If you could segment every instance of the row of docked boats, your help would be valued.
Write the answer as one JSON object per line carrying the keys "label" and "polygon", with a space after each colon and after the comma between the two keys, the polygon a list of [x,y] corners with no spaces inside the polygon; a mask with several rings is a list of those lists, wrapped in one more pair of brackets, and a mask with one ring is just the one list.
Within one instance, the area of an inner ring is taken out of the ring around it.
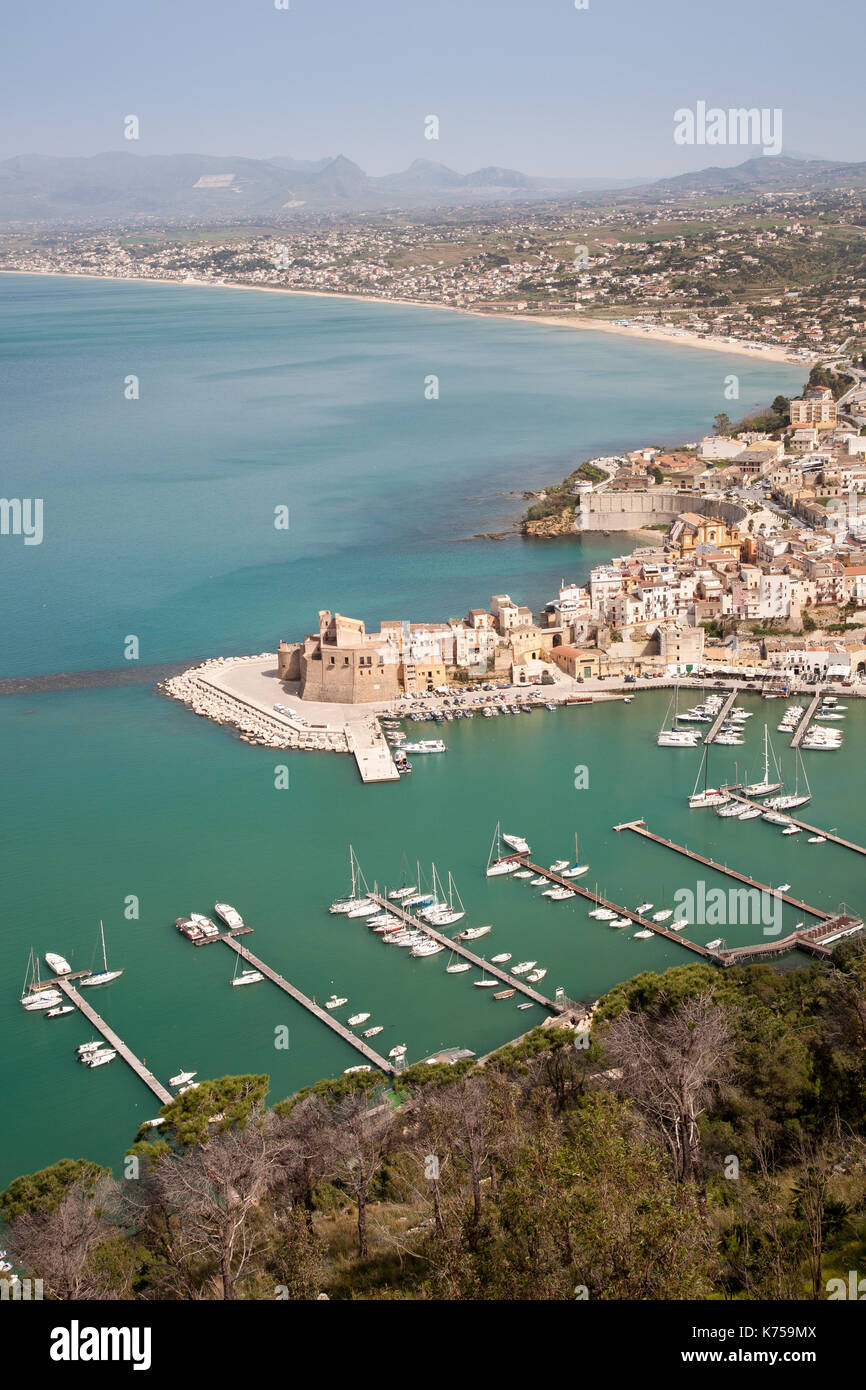
{"label": "row of docked boats", "polygon": [[[188,939],[194,942],[214,939],[220,935],[220,929],[212,919],[200,913],[193,912],[186,917],[178,917],[175,921],[175,928]],[[243,929],[244,921],[240,913],[231,904],[219,902],[214,905],[214,914],[232,932]]]}
{"label": "row of docked boats", "polygon": [[[43,985],[40,974],[39,957],[31,947],[20,1002],[27,1012],[44,1012],[48,1018],[59,1017],[74,1011],[74,1005],[64,1003],[64,994],[50,980]],[[103,969],[92,968],[76,977],[76,987],[91,988],[108,984],[122,975],[123,969],[108,969],[103,925],[100,920],[96,954],[101,953]],[[55,980],[72,975],[72,967],[65,957],[55,952],[46,952],[44,959]]]}
{"label": "row of docked boats", "polygon": [[502,832],[501,823],[497,823],[485,871],[486,878],[511,875],[517,880],[526,880],[533,886],[548,885],[542,895],[556,901],[572,898],[577,895],[566,886],[556,881],[560,879],[576,879],[589,871],[590,865],[579,861],[578,838],[575,834],[575,859],[560,859],[553,862],[546,872],[537,873],[525,865],[532,850],[525,838],[516,834]]}

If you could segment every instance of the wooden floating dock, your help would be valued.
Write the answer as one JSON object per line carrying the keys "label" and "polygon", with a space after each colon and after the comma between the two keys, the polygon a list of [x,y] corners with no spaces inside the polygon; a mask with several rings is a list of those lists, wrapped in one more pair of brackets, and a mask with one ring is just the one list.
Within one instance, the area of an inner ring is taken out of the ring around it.
{"label": "wooden floating dock", "polygon": [[797,749],[800,745],[801,741],[814,715],[821,697],[821,691],[816,692],[805,713],[802,717],[791,741],[791,749]]}
{"label": "wooden floating dock", "polygon": [[[63,976],[53,981],[105,1039],[150,1089],[163,1105],[170,1103],[174,1097],[80,994],[70,982],[70,976]],[[80,972],[86,974],[91,972]]]}
{"label": "wooden floating dock", "polygon": [[260,959],[235,941],[229,934],[223,934],[219,938],[238,955],[321,1021],[364,1056],[366,1060],[391,1076],[396,1069],[389,1060],[378,1053],[352,1031]]}
{"label": "wooden floating dock", "polygon": [[784,892],[779,891],[749,876],[730,868],[673,841],[650,832],[643,819],[615,825],[615,831],[630,830],[647,839],[663,846],[760,891],[774,894],[788,904],[814,917],[828,921],[832,915]]}
{"label": "wooden floating dock", "polygon": [[733,687],[726,699],[716,719],[712,725],[704,740],[704,747],[714,742],[732,707],[736,699],[739,689],[739,685],[735,682]]}
{"label": "wooden floating dock", "polygon": [[245,926],[223,932],[221,931],[219,935],[200,938],[191,942],[192,946],[199,947],[209,945],[229,937],[233,937],[251,933],[255,929],[245,925]]}
{"label": "wooden floating dock", "polygon": [[[866,855],[866,847],[847,840],[833,833],[812,825],[793,816],[786,811],[781,811],[777,814],[783,815],[793,824],[816,835],[820,835],[828,841],[832,842],[862,855]],[[747,797],[729,787],[727,789],[732,798],[746,804],[754,806],[761,806],[760,802]]]}
{"label": "wooden floating dock", "polygon": [[520,858],[527,868],[533,870],[537,876],[542,876],[558,886],[564,887],[601,907],[614,911],[619,915],[627,917],[634,923],[707,959],[712,958],[712,953],[702,946],[627,908],[621,906],[595,893],[580,886],[572,880],[567,880],[550,870],[534,864],[524,854],[513,858]]}
{"label": "wooden floating dock", "polygon": [[465,948],[463,944],[447,937],[419,918],[414,916],[394,902],[373,891],[367,895],[371,900],[376,902],[384,909],[399,917],[407,927],[422,931],[429,937],[462,957],[474,965],[499,979],[508,987],[518,990],[533,1002],[558,1013],[564,1012],[566,1007],[546,997],[527,983],[520,977],[515,977]]}
{"label": "wooden floating dock", "polygon": [[717,961],[725,967],[785,954],[793,949],[799,949],[817,957],[827,959],[832,956],[832,943],[841,938],[854,935],[863,928],[863,920],[842,913],[810,928],[797,931],[775,941],[716,952]]}

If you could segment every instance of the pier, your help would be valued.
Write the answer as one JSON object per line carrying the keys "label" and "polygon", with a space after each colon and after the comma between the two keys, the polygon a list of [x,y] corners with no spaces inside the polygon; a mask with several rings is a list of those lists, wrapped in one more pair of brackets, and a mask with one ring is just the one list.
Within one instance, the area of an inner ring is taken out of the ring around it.
{"label": "pier", "polygon": [[384,909],[396,916],[409,928],[422,931],[429,937],[489,974],[501,980],[503,984],[520,992],[533,1002],[558,1013],[565,1011],[565,1007],[546,997],[520,977],[515,977],[469,950],[461,943],[449,938],[387,898],[373,892],[366,895]]}
{"label": "pier", "polygon": [[567,880],[550,870],[533,863],[525,855],[521,856],[512,856],[521,859],[527,869],[533,870],[536,875],[544,877],[556,885],[570,890],[599,907],[604,907],[630,919],[634,923],[705,958],[711,958],[712,954],[704,947],[627,908],[621,906],[591,891],[580,886],[574,880]]}
{"label": "pier", "polygon": [[749,876],[730,868],[673,841],[650,832],[644,820],[635,820],[614,826],[615,831],[630,830],[644,838],[659,844],[703,865],[746,884],[751,888],[772,894],[797,909],[822,920],[829,920],[832,915],[792,896],[785,892],[781,892]]}
{"label": "pier", "polygon": [[[815,835],[819,835],[828,841],[862,855],[866,855],[866,847],[850,841],[833,832],[828,831],[812,825],[782,810],[779,815],[784,815],[790,823]],[[752,806],[760,806],[761,804],[730,788],[726,788],[733,799]]]}
{"label": "pier", "polygon": [[821,691],[819,690],[814,695],[806,711],[802,717],[791,741],[791,749],[798,749],[802,739],[807,730],[812,719],[815,713],[821,698]]}
{"label": "pier", "polygon": [[736,699],[740,686],[735,682],[711,728],[704,739],[704,747],[714,742]]}
{"label": "pier", "polygon": [[726,967],[782,955],[794,949],[799,949],[819,958],[828,959],[832,956],[832,946],[842,938],[854,935],[863,929],[863,921],[847,914],[842,914],[830,918],[812,927],[796,931],[775,941],[715,952],[717,962]]}
{"label": "pier", "polygon": [[394,1075],[396,1070],[391,1061],[379,1054],[362,1039],[268,965],[228,935],[223,935],[219,938],[238,955],[326,1025],[359,1052],[368,1061],[387,1074]]}
{"label": "pier", "polygon": [[163,1105],[171,1102],[174,1097],[80,994],[71,982],[68,976],[58,977],[51,982],[64,992],[69,999],[108,1043],[127,1063],[135,1073],[148,1087]]}

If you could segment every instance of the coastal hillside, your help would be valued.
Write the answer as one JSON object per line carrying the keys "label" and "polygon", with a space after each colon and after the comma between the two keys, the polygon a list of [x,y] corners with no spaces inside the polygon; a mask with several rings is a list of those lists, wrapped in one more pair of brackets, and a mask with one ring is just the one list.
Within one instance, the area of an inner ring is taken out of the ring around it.
{"label": "coastal hillside", "polygon": [[837,947],[832,961],[789,972],[761,966],[721,973],[701,964],[639,975],[610,991],[595,1008],[591,1035],[541,1027],[480,1063],[418,1064],[387,1085],[378,1073],[362,1071],[319,1083],[268,1109],[266,1076],[223,1077],[187,1091],[163,1108],[159,1127],[143,1127],[116,1176],[82,1157],[15,1180],[0,1197],[5,1243],[22,1269],[44,1281],[46,1297],[56,1300],[154,1299],[627,1300],[823,1300],[866,1259],[866,952],[854,944]]}

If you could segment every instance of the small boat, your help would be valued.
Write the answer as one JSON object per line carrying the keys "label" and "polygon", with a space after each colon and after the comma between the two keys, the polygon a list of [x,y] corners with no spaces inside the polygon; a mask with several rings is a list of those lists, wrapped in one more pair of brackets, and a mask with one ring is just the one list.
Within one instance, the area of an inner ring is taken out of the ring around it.
{"label": "small boat", "polygon": [[722,938],[716,938],[706,943],[706,948],[711,951],[714,951],[720,949],[724,943]]}
{"label": "small boat", "polygon": [[346,915],[351,919],[355,919],[368,917],[381,911],[379,904],[368,899],[357,904],[353,907],[351,907]]}
{"label": "small boat", "polygon": [[467,928],[457,934],[456,940],[476,940],[488,934],[493,930],[492,925],[485,925],[473,928]]}
{"label": "small boat", "polygon": [[347,997],[341,997],[333,993],[331,997],[325,1004],[325,1009],[332,1010],[342,1006],[348,1002]]}
{"label": "small boat", "polygon": [[563,870],[569,867],[569,860],[565,859],[559,859],[549,866],[549,872],[559,874]]}
{"label": "small boat", "polygon": [[519,870],[513,876],[513,878],[522,880],[531,879],[533,876],[531,871],[527,870]]}
{"label": "small boat", "polygon": [[217,902],[214,906],[214,913],[232,930],[236,930],[241,928],[245,925],[242,916],[230,904]]}
{"label": "small boat", "polygon": [[646,901],[638,905],[636,912],[640,915],[642,915],[653,907],[653,902]]}
{"label": "small boat", "polygon": [[634,939],[648,939],[652,937],[654,933],[648,929],[642,929],[635,933],[634,934]]}
{"label": "small boat", "polygon": [[526,974],[535,968],[537,962],[533,960],[520,962],[512,969],[510,973],[515,976]]}
{"label": "small boat", "polygon": [[459,961],[446,966],[446,973],[450,973],[454,974],[459,973],[464,973],[472,968],[470,962]]}
{"label": "small boat", "polygon": [[44,989],[22,997],[21,1002],[23,1008],[27,1011],[46,1011],[54,1008],[62,1003],[63,996],[60,991],[52,989]]}
{"label": "small boat", "polygon": [[219,930],[210,918],[202,914],[192,912],[190,915],[190,920],[193,924],[198,926],[204,936],[211,938],[219,935]]}
{"label": "small boat", "polygon": [[511,953],[507,952],[503,952],[492,957],[490,962],[497,964],[503,964],[509,961],[512,957]]}
{"label": "small boat", "polygon": [[590,864],[580,864],[574,863],[570,868],[563,870],[561,876],[566,879],[572,879],[577,878],[589,871]]}
{"label": "small boat", "polygon": [[439,953],[444,950],[444,944],[429,938],[425,938],[424,940],[415,944],[411,949],[411,955],[415,958],[420,958],[429,957]]}
{"label": "small boat", "polygon": [[673,914],[671,909],[664,909],[652,914],[652,920],[658,922],[663,922],[669,919]]}
{"label": "small boat", "polygon": [[531,886],[540,886],[547,883],[548,880],[545,876],[541,875],[535,877],[531,879]]}
{"label": "small boat", "polygon": [[500,823],[497,823],[485,872],[487,877],[499,876],[515,872],[523,867],[522,861],[518,858],[503,856],[502,852]]}
{"label": "small boat", "polygon": [[92,1052],[83,1056],[81,1060],[88,1066],[93,1068],[104,1065],[114,1060],[117,1055],[116,1051],[112,1049],[106,1049]]}
{"label": "small boat", "polygon": [[497,1000],[504,1000],[513,997],[516,992],[514,988],[495,991],[492,997]]}
{"label": "small boat", "polygon": [[498,983],[497,979],[491,979],[482,978],[482,979],[473,981],[474,986],[478,988],[495,988]]}
{"label": "small boat", "polygon": [[48,1010],[45,1016],[48,1018],[58,1017],[75,1011],[74,1006],[70,1004],[53,1008]]}
{"label": "small boat", "polygon": [[197,1082],[188,1082],[180,1087],[178,1091],[178,1095],[182,1094],[192,1089],[198,1089],[201,1084]]}
{"label": "small boat", "polygon": [[351,1074],[363,1072],[370,1072],[372,1069],[369,1064],[360,1064],[344,1069],[344,1074]]}
{"label": "small boat", "polygon": [[348,1026],[353,1027],[367,1021],[371,1015],[370,1012],[363,1012],[352,1016],[348,1020]]}
{"label": "small boat", "polygon": [[556,887],[545,891],[542,895],[554,901],[560,901],[573,898],[577,895],[572,890],[562,887]]}
{"label": "small boat", "polygon": [[63,956],[52,952],[46,952],[44,958],[46,963],[55,975],[63,975],[71,973],[71,967]]}
{"label": "small boat", "polygon": [[802,833],[801,827],[791,824],[782,829],[782,835],[787,836],[796,835]]}
{"label": "small boat", "polygon": [[612,910],[605,907],[599,907],[590,911],[588,915],[593,918],[604,921],[611,921],[615,919],[618,914]]}
{"label": "small boat", "polygon": [[614,916],[609,921],[608,925],[612,928],[620,929],[631,925],[631,919],[624,916]]}
{"label": "small boat", "polygon": [[175,925],[178,931],[190,940],[195,941],[203,939],[204,934],[199,925],[188,918],[178,917],[175,921]]}
{"label": "small boat", "polygon": [[116,970],[108,970],[103,925],[101,920],[99,938],[102,947],[103,963],[103,971],[92,972],[78,983],[83,987],[87,987],[103,985],[108,983],[119,977],[123,973],[122,969]]}
{"label": "small boat", "polygon": [[531,971],[527,976],[527,981],[534,984],[539,982],[544,978],[547,973],[547,968],[541,968]]}
{"label": "small boat", "polygon": [[746,821],[759,818],[764,814],[759,806],[755,806],[753,807],[749,807],[742,811],[738,819],[741,821]]}
{"label": "small boat", "polygon": [[403,1044],[399,1044],[390,1050],[388,1054],[390,1058],[395,1058],[404,1056],[407,1051],[407,1045]]}
{"label": "small boat", "polygon": [[790,890],[792,884],[785,882],[778,885],[775,891],[780,892],[786,892]]}
{"label": "small boat", "polygon": [[363,1037],[368,1038],[378,1035],[383,1029],[383,1025],[375,1025],[363,1031]]}
{"label": "small boat", "polygon": [[517,1008],[522,1011],[533,1007],[533,1001],[528,1001],[518,1004]]}
{"label": "small boat", "polygon": [[169,1080],[169,1085],[173,1087],[179,1087],[184,1085],[193,1079],[197,1073],[194,1071],[182,1071]]}
{"label": "small boat", "polygon": [[100,1040],[92,1040],[79,1045],[76,1050],[80,1058],[100,1049],[103,1045]]}
{"label": "small boat", "polygon": [[410,897],[417,892],[417,885],[409,885],[390,891],[387,896],[390,900],[398,902]]}
{"label": "small boat", "polygon": [[688,919],[684,918],[673,920],[670,925],[670,930],[679,932],[685,929],[689,924]]}
{"label": "small boat", "polygon": [[817,844],[822,844],[826,842],[826,837],[821,835],[817,835],[808,837],[808,843]]}

